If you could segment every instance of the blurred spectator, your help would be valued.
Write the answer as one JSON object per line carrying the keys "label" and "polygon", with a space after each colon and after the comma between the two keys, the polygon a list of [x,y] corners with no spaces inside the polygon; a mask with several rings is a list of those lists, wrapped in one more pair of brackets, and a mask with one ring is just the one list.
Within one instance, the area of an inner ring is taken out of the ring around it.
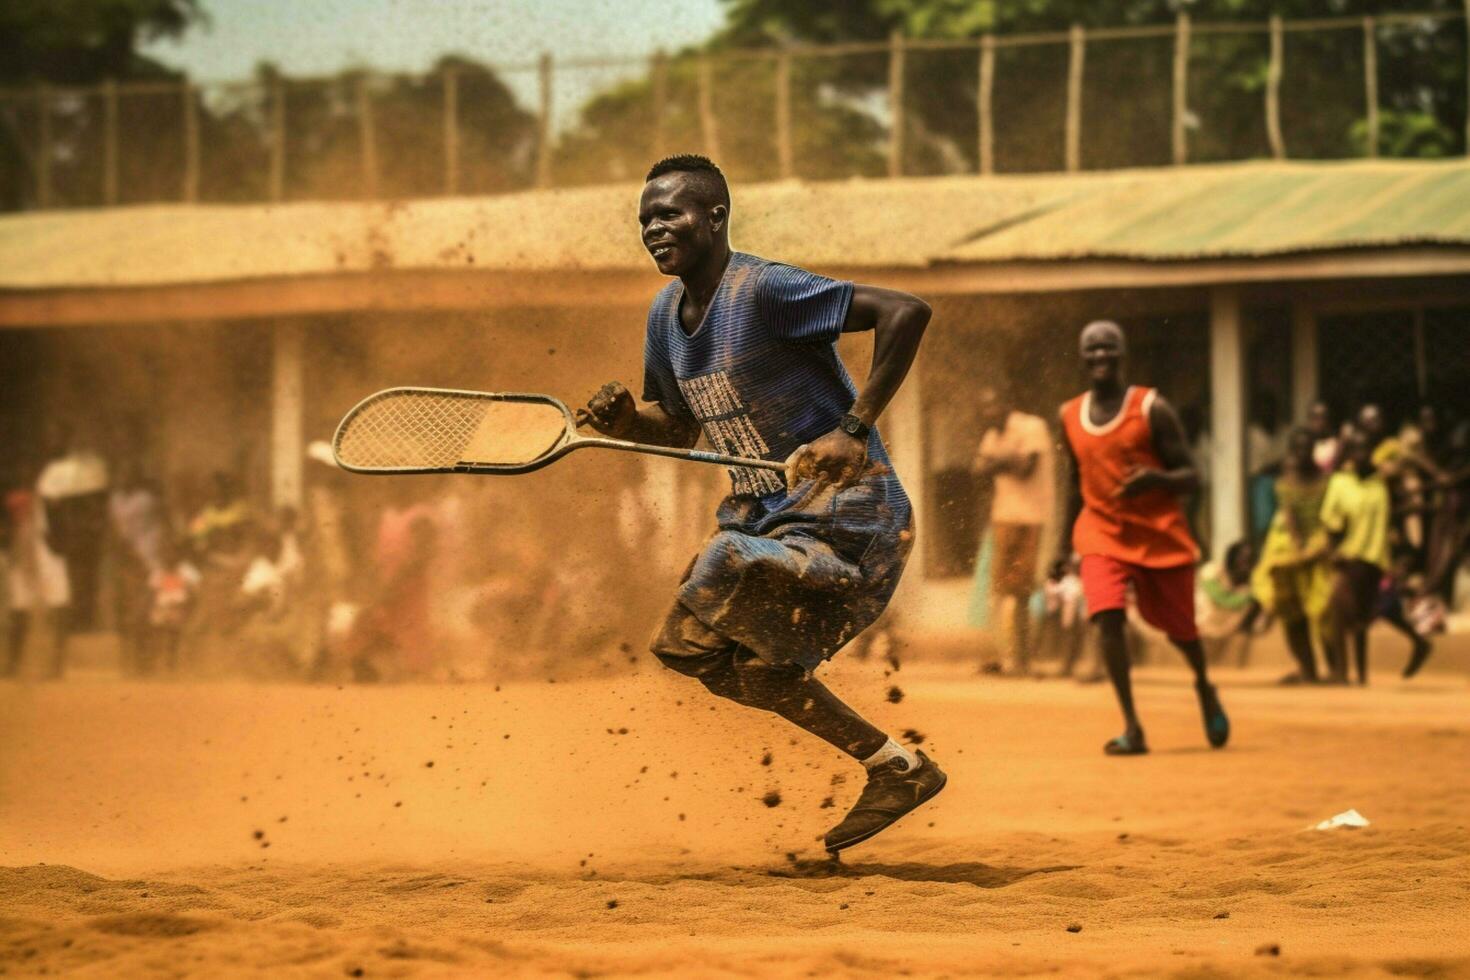
{"label": "blurred spectator", "polygon": [[308,446],[305,473],[304,518],[299,536],[304,571],[302,597],[307,624],[317,648],[312,669],[316,677],[345,676],[348,670],[346,646],[359,607],[354,603],[355,586],[361,579],[355,548],[359,540],[352,522],[352,512],[346,507],[342,487],[344,472],[336,465],[329,443],[317,440]]}
{"label": "blurred spectator", "polygon": [[109,477],[106,464],[98,453],[78,443],[69,427],[57,422],[51,429],[49,450],[53,455],[41,472],[35,487],[46,509],[49,544],[66,564],[71,590],[71,628],[82,631],[95,629],[101,556],[107,534]]}
{"label": "blurred spectator", "polygon": [[855,659],[865,663],[872,658],[875,652],[880,652],[885,662],[895,671],[900,668],[904,652],[902,613],[891,607],[883,612],[874,624],[854,638],[845,650]]}
{"label": "blurred spectator", "polygon": [[1423,450],[1437,470],[1436,486],[1429,513],[1424,562],[1424,593],[1438,596],[1445,605],[1452,605],[1455,574],[1464,559],[1466,543],[1470,536],[1470,494],[1466,491],[1470,480],[1470,429],[1465,425],[1450,425],[1429,405],[1420,410],[1420,427],[1424,439]]}
{"label": "blurred spectator", "polygon": [[[1423,576],[1415,571],[1417,556],[1412,548],[1400,545],[1391,548],[1392,564],[1380,581],[1375,610],[1376,617],[1383,620],[1411,642],[1411,654],[1402,674],[1405,679],[1413,677],[1423,665],[1432,649],[1428,636],[1439,617],[1436,607],[1440,604],[1436,596],[1424,597],[1418,594],[1424,583]],[[1411,620],[1409,608],[1414,608],[1415,614]]]}
{"label": "blurred spectator", "polygon": [[1398,434],[1401,455],[1398,473],[1390,485],[1395,507],[1395,525],[1398,530],[1398,546],[1408,552],[1407,561],[1409,570],[1422,570],[1426,564],[1428,545],[1428,524],[1443,476],[1426,443],[1437,435],[1437,414],[1431,409],[1420,412],[1416,419],[1405,422]]}
{"label": "blurred spectator", "polygon": [[[1351,640],[1359,684],[1367,684],[1368,662],[1367,629],[1379,608],[1379,594],[1390,566],[1388,531],[1391,515],[1390,493],[1374,462],[1376,451],[1366,432],[1354,432],[1344,443],[1345,466],[1331,477],[1323,504],[1322,521],[1332,543],[1335,578],[1324,637],[1334,683],[1348,683],[1347,647]],[[1413,651],[1406,674],[1416,672],[1430,653],[1430,643],[1415,633],[1407,623],[1401,623],[1412,639]]]}
{"label": "blurred spectator", "polygon": [[521,517],[501,524],[482,550],[488,560],[481,576],[460,595],[460,616],[469,629],[460,638],[473,652],[454,667],[457,677],[529,675],[541,662],[547,650],[561,651],[565,636],[561,631],[569,617],[553,578],[556,567],[567,562],[552,559],[557,552],[530,519]]}
{"label": "blurred spectator", "polygon": [[201,583],[201,574],[193,564],[182,557],[171,539],[165,538],[160,548],[158,562],[148,579],[149,599],[147,635],[139,668],[144,675],[153,674],[161,662],[170,675],[177,673],[179,667],[180,649],[184,628],[194,607]]}
{"label": "blurred spectator", "polygon": [[1312,459],[1323,474],[1330,474],[1338,467],[1340,454],[1340,433],[1333,423],[1330,407],[1324,401],[1316,401],[1310,408],[1306,422],[1306,427],[1313,440]]}
{"label": "blurred spectator", "polygon": [[215,472],[212,477],[212,497],[190,521],[188,530],[192,547],[196,555],[203,556],[221,547],[233,551],[239,548],[244,525],[251,517],[251,509],[241,492],[237,480],[227,472]]}
{"label": "blurred spectator", "polygon": [[[1431,468],[1420,454],[1417,458],[1413,448],[1419,435],[1411,430],[1407,437],[1390,435],[1382,412],[1378,406],[1370,403],[1361,407],[1357,417],[1357,428],[1364,436],[1370,449],[1372,466],[1388,488],[1390,505],[1386,554],[1392,556],[1395,548],[1412,553],[1422,534],[1421,522],[1423,470]],[[1405,615],[1400,589],[1403,573],[1413,566],[1413,558],[1409,556],[1406,565],[1384,563],[1378,594],[1373,605],[1376,614],[1411,642],[1412,652],[1406,677],[1417,671],[1429,654],[1431,645],[1414,628]],[[1397,576],[1394,568],[1401,568]]]}
{"label": "blurred spectator", "polygon": [[1414,421],[1405,424],[1400,434],[1403,451],[1403,463],[1399,480],[1399,505],[1401,509],[1402,545],[1413,551],[1411,571],[1426,572],[1430,565],[1430,555],[1435,546],[1436,527],[1453,523],[1452,512],[1444,511],[1444,505],[1453,501],[1453,471],[1455,467],[1445,427],[1440,424],[1438,412],[1431,406],[1421,406]]}
{"label": "blurred spectator", "polygon": [[274,530],[276,537],[276,552],[274,560],[278,571],[283,580],[292,587],[299,585],[304,572],[304,558],[300,535],[298,531],[299,515],[295,507],[283,506],[276,511]]}
{"label": "blurred spectator", "polygon": [[117,541],[114,586],[116,622],[124,673],[139,673],[149,626],[149,578],[160,566],[162,549],[169,534],[169,528],[160,493],[155,483],[144,478],[138,463],[130,461],[122,469],[122,474],[108,502],[114,536]]}
{"label": "blurred spectator", "polygon": [[1012,603],[1011,626],[1012,670],[1021,676],[1030,672],[1030,595],[1035,592],[1042,527],[1053,514],[1055,486],[1052,437],[1044,419],[1011,409],[995,387],[986,386],[977,391],[978,421],[983,434],[971,469],[977,476],[994,481],[990,526],[993,541],[988,622],[998,624],[1000,607],[1008,600]]}
{"label": "blurred spectator", "polygon": [[1194,460],[1198,478],[1198,488],[1183,502],[1191,532],[1203,553],[1210,554],[1209,521],[1212,450],[1208,414],[1202,402],[1194,401],[1180,409],[1180,418]]}
{"label": "blurred spectator", "polygon": [[375,590],[357,620],[352,661],[355,679],[367,681],[427,676],[435,664],[434,633],[430,610],[430,575],[439,537],[431,505],[414,501],[420,485],[406,478],[396,478],[390,487],[394,500],[383,509],[379,519],[374,554],[377,578]]}
{"label": "blurred spectator", "polygon": [[1386,481],[1391,481],[1396,477],[1404,456],[1404,446],[1399,438],[1389,435],[1386,421],[1378,405],[1370,403],[1359,408],[1355,423],[1356,430],[1365,437],[1373,466],[1379,477]]}
{"label": "blurred spectator", "polygon": [[214,488],[212,499],[190,520],[188,539],[191,560],[201,574],[196,609],[186,622],[181,643],[187,647],[189,669],[231,670],[237,660],[232,649],[216,641],[226,637],[233,637],[245,618],[238,600],[239,585],[254,554],[254,532],[250,506],[239,494],[235,480],[226,473],[215,473],[212,480]]}
{"label": "blurred spectator", "polygon": [[8,545],[7,578],[9,618],[4,676],[14,677],[19,671],[31,625],[38,616],[44,614],[52,634],[51,659],[45,670],[47,677],[58,678],[64,673],[72,595],[66,563],[51,547],[47,509],[28,478],[36,471],[23,471],[24,478],[4,495],[5,539]]}
{"label": "blurred spectator", "polygon": [[1282,681],[1316,683],[1319,678],[1313,646],[1313,633],[1320,634],[1332,587],[1331,570],[1326,559],[1327,542],[1320,515],[1329,477],[1320,467],[1318,449],[1321,443],[1312,429],[1304,428],[1292,431],[1282,472],[1276,483],[1277,512],[1268,531],[1253,581],[1253,592],[1264,609],[1279,618],[1290,651],[1299,669]]}
{"label": "blurred spectator", "polygon": [[1276,395],[1268,391],[1260,391],[1251,400],[1249,422],[1246,435],[1246,463],[1249,480],[1247,486],[1251,541],[1260,541],[1268,529],[1276,508],[1274,493],[1275,476],[1285,452],[1286,429],[1279,424]]}
{"label": "blurred spectator", "polygon": [[1248,661],[1251,642],[1254,602],[1251,591],[1251,573],[1255,563],[1255,552],[1249,541],[1237,541],[1228,547],[1223,563],[1208,562],[1200,569],[1196,594],[1196,621],[1207,659],[1211,664],[1222,663],[1233,651],[1237,666],[1244,667]]}
{"label": "blurred spectator", "polygon": [[315,653],[315,643],[303,615],[308,609],[300,602],[301,558],[291,526],[295,511],[284,507],[275,525],[249,524],[248,562],[238,585],[236,607],[241,615],[234,644],[238,664],[253,675],[268,677],[302,676],[310,666]]}
{"label": "blurred spectator", "polygon": [[284,604],[287,579],[281,560],[281,536],[265,524],[250,524],[247,536],[247,559],[244,573],[239,583],[240,608],[271,615],[279,611]]}
{"label": "blurred spectator", "polygon": [[[1068,677],[1072,676],[1083,651],[1086,639],[1086,608],[1079,571],[1079,561],[1073,556],[1069,563],[1054,562],[1042,587],[1042,614],[1037,646],[1038,653],[1043,657],[1055,655],[1062,664],[1058,676]],[[1095,665],[1095,673],[1101,674],[1101,667]]]}

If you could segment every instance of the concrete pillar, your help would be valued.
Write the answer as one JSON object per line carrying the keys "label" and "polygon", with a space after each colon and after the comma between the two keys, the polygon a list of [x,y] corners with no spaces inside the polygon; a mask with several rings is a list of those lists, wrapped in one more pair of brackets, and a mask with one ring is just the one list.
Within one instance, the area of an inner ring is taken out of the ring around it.
{"label": "concrete pillar", "polygon": [[1211,467],[1211,540],[1214,557],[1221,558],[1229,545],[1246,535],[1245,411],[1247,395],[1244,337],[1239,289],[1231,285],[1212,288],[1210,317]]}
{"label": "concrete pillar", "polygon": [[1291,390],[1292,424],[1297,425],[1304,423],[1311,407],[1319,396],[1318,355],[1318,338],[1316,316],[1314,309],[1302,304],[1294,304],[1291,310],[1291,339],[1292,377]]}
{"label": "concrete pillar", "polygon": [[289,320],[274,322],[272,330],[272,395],[270,459],[272,502],[274,507],[289,506],[300,507],[302,496],[302,474],[304,458],[303,423],[304,402],[303,381],[304,332],[302,322]]}

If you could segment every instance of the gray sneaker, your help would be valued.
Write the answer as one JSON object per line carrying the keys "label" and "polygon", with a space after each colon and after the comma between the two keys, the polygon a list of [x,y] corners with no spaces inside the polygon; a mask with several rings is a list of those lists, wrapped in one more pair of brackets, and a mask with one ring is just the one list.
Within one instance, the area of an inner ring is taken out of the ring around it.
{"label": "gray sneaker", "polygon": [[921,751],[915,751],[920,764],[916,769],[909,770],[904,760],[895,758],[870,771],[867,783],[857,801],[841,822],[825,835],[824,841],[827,852],[834,853],[869,839],[939,793],[947,783],[946,774]]}

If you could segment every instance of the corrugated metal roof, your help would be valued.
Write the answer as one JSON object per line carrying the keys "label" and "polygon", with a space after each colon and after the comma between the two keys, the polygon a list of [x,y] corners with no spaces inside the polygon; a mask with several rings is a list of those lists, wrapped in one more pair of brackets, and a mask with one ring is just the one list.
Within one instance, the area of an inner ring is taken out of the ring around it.
{"label": "corrugated metal roof", "polygon": [[[1260,163],[1066,175],[920,178],[816,183],[789,182],[736,186],[732,232],[737,248],[818,268],[917,268],[940,263],[1119,258],[1158,261],[1268,255],[1326,249],[1435,243],[1470,244],[1470,166],[1463,162],[1362,162],[1343,163]],[[155,206],[21,214],[0,218],[0,288],[21,289],[185,284],[393,269],[616,270],[653,273],[639,243],[634,216],[639,186],[624,184],[487,197],[384,203],[308,203],[266,206]]]}
{"label": "corrugated metal roof", "polygon": [[[383,269],[626,270],[656,274],[639,241],[635,210],[641,186],[625,184],[488,197],[381,203],[309,203],[268,206],[161,206],[30,213],[0,219],[0,288],[154,285]],[[982,190],[972,178],[916,180],[757,184],[735,188],[732,232],[738,248],[807,265],[919,266],[978,227],[1004,222],[1074,192],[1065,178],[986,182]]]}
{"label": "corrugated metal roof", "polygon": [[1317,164],[1261,164],[1120,174],[1113,183],[1089,188],[1028,221],[970,240],[935,257],[950,262],[1125,258],[1155,261],[1274,255],[1333,249],[1439,243],[1470,244],[1470,166],[1463,162],[1394,162]]}

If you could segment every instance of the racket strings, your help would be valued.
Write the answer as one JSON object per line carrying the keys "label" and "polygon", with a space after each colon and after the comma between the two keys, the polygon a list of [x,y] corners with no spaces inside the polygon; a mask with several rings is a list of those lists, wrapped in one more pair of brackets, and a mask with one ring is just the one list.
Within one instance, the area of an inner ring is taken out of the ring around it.
{"label": "racket strings", "polygon": [[482,399],[450,394],[413,392],[394,394],[363,406],[346,424],[338,438],[337,454],[345,465],[362,469],[385,469],[406,468],[423,469],[452,467],[461,461],[463,452],[485,415],[487,403]]}

